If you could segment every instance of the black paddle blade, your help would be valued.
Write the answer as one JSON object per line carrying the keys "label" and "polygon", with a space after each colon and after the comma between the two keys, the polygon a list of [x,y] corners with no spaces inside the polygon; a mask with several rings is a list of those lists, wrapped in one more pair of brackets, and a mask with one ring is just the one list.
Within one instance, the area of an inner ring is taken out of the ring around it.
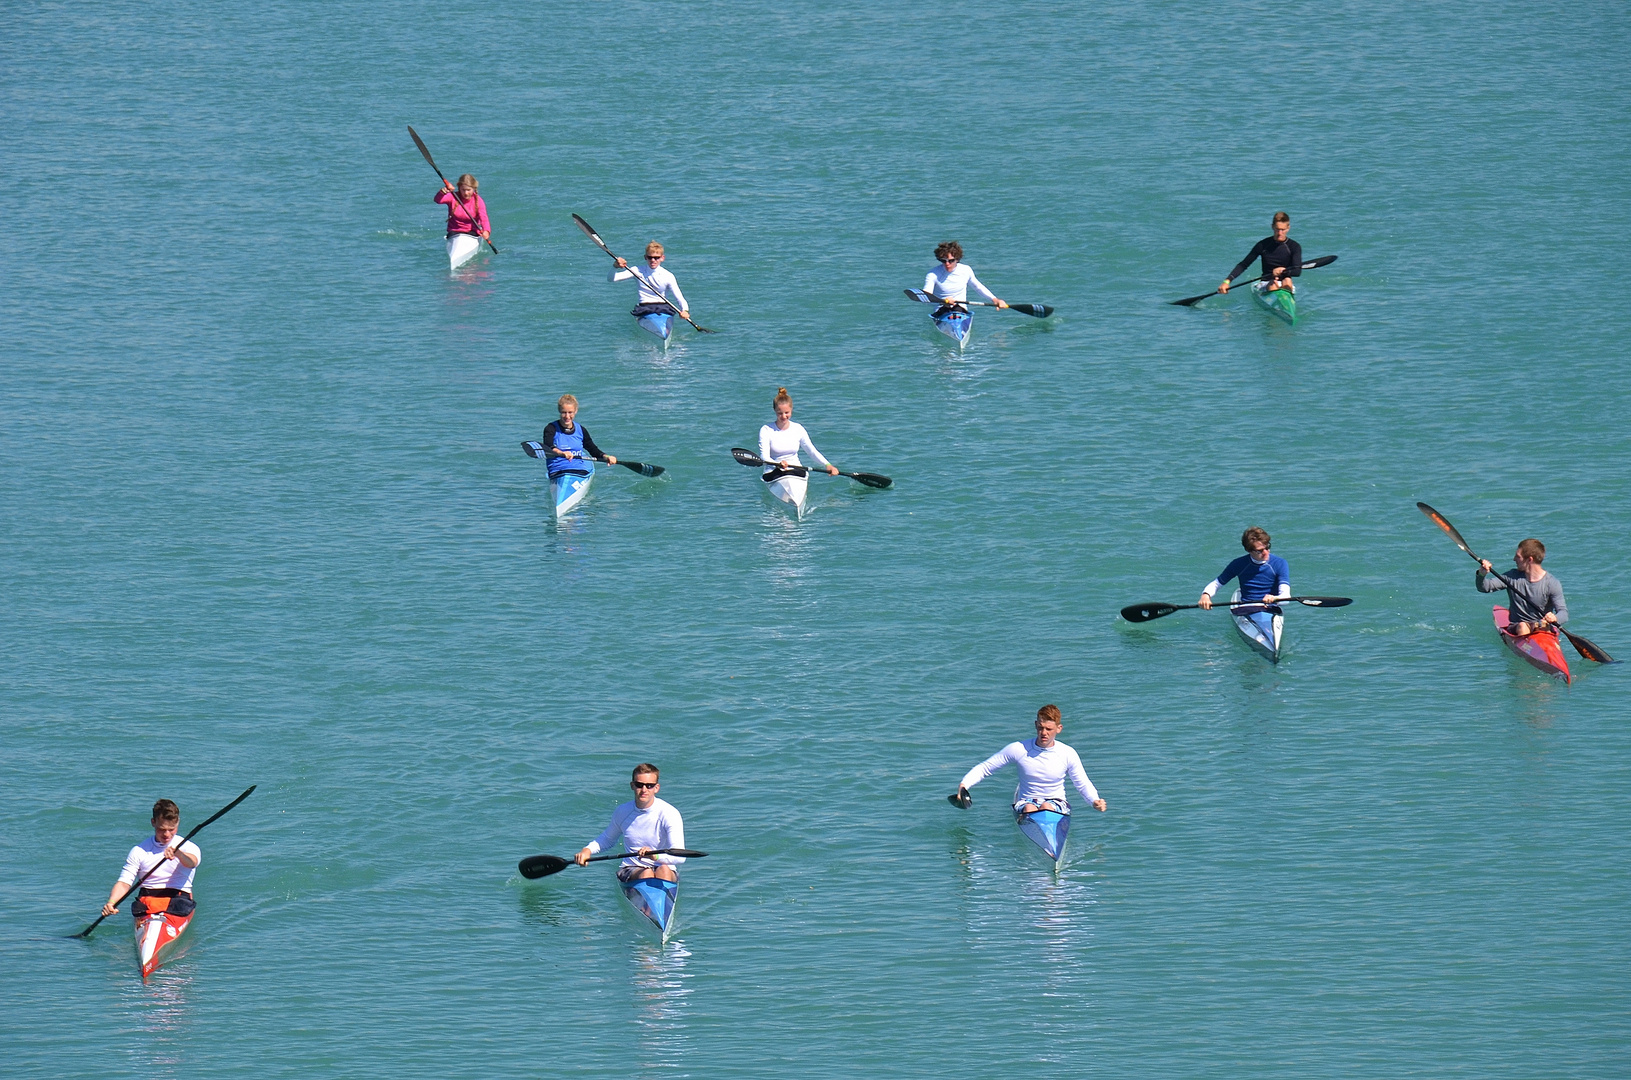
{"label": "black paddle blade", "polygon": [[543,458],[545,449],[542,443],[537,441],[523,441],[521,445],[523,449],[530,457],[537,458]]}
{"label": "black paddle blade", "polygon": [[580,216],[574,213],[571,216],[574,221],[596,245],[610,254],[609,249],[602,239],[588,223]]}
{"label": "black paddle blade", "polygon": [[1323,267],[1335,262],[1339,257],[1335,255],[1331,255],[1318,258],[1302,263],[1302,269],[1309,269]]}
{"label": "black paddle blade", "polygon": [[1181,306],[1191,306],[1203,300],[1218,294],[1218,290],[1213,290],[1212,292],[1168,302],[1170,305]]}
{"label": "black paddle blade", "polygon": [[847,476],[866,486],[882,489],[892,486],[892,479],[878,474],[864,473],[842,473]]}
{"label": "black paddle blade", "polygon": [[1310,596],[1295,597],[1297,602],[1306,606],[1322,608],[1334,608],[1348,606],[1353,603],[1352,598],[1340,597]]}
{"label": "black paddle blade", "polygon": [[767,464],[762,458],[747,449],[736,447],[731,449],[731,454],[741,465],[753,467],[762,467]]}
{"label": "black paddle blade", "polygon": [[1437,525],[1466,553],[1475,559],[1479,558],[1473,553],[1470,547],[1451,523],[1432,507],[1425,503],[1418,501],[1417,506],[1419,510]]}
{"label": "black paddle blade", "polygon": [[925,303],[940,303],[939,299],[921,290],[911,289],[909,288],[904,290],[907,297],[915,301]]}
{"label": "black paddle blade", "polygon": [[971,804],[971,797],[960,793],[954,793],[947,796],[947,800],[954,806],[960,809],[967,809]]}
{"label": "black paddle blade", "polygon": [[1613,664],[1619,662],[1589,640],[1559,627],[1582,658],[1601,664]]}
{"label": "black paddle blade", "polygon": [[663,849],[660,853],[678,857],[690,859],[707,857],[709,853],[695,850],[679,848],[671,848],[669,849]]}
{"label": "black paddle blade", "polygon": [[536,855],[522,859],[518,865],[519,871],[526,879],[537,879],[558,873],[574,864],[569,860],[550,855]]}
{"label": "black paddle blade", "polygon": [[1127,621],[1136,623],[1150,621],[1170,614],[1181,609],[1179,606],[1166,603],[1152,603],[1125,607],[1120,612],[1121,617]]}
{"label": "black paddle blade", "polygon": [[1038,318],[1049,318],[1054,310],[1051,306],[1039,304],[1025,304],[1015,303],[1009,305],[1009,309],[1027,315]]}
{"label": "black paddle blade", "polygon": [[619,460],[618,464],[647,477],[654,477],[662,474],[665,470],[663,466]]}
{"label": "black paddle blade", "polygon": [[425,159],[438,174],[440,176],[441,174],[433,159],[431,154],[423,141],[417,134],[410,124],[407,126],[411,137]]}

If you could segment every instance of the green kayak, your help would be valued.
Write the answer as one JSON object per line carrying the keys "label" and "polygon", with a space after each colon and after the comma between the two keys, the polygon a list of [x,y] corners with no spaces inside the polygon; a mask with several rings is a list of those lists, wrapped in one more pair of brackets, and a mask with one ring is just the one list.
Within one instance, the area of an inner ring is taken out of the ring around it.
{"label": "green kayak", "polygon": [[1290,324],[1294,323],[1296,318],[1296,302],[1294,293],[1289,289],[1269,290],[1268,283],[1259,281],[1251,285],[1251,292],[1256,303],[1266,310]]}

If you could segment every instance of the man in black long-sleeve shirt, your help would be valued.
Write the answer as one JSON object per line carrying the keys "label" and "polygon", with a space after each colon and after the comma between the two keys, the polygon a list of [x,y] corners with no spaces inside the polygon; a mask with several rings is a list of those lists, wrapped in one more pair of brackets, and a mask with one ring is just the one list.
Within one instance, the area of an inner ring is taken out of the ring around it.
{"label": "man in black long-sleeve shirt", "polygon": [[1289,237],[1289,215],[1281,210],[1275,213],[1272,220],[1273,234],[1258,242],[1244,258],[1232,269],[1218,289],[1220,293],[1228,293],[1231,279],[1242,273],[1253,260],[1262,258],[1262,276],[1271,280],[1268,287],[1271,291],[1283,288],[1295,290],[1292,279],[1300,275],[1303,260],[1301,246]]}

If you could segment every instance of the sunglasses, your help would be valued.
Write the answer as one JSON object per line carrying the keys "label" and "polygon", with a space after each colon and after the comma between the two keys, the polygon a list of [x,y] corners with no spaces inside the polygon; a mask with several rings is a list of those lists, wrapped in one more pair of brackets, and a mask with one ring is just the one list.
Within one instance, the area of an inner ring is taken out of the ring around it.
{"label": "sunglasses", "polygon": [[646,782],[632,781],[630,787],[637,789],[653,789],[659,787],[658,782]]}

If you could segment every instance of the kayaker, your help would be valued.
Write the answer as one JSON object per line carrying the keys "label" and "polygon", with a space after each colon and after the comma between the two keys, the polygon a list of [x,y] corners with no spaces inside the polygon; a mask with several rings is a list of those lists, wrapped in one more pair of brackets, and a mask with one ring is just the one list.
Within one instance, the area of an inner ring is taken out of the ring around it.
{"label": "kayaker", "polygon": [[[1232,560],[1218,576],[1205,587],[1197,604],[1203,609],[1211,609],[1213,596],[1223,584],[1238,578],[1241,602],[1256,602],[1291,596],[1289,569],[1285,559],[1270,553],[1271,542],[1269,533],[1254,525],[1243,532],[1241,542],[1247,554]],[[1262,630],[1268,640],[1274,642],[1273,617],[1281,612],[1276,606],[1250,613],[1247,617]]]}
{"label": "kayaker", "polygon": [[132,913],[137,919],[156,912],[168,911],[178,916],[185,916],[193,910],[192,885],[195,871],[201,860],[201,851],[194,842],[177,842],[180,815],[177,804],[169,799],[158,799],[153,806],[151,820],[154,835],[133,847],[101,913],[105,916],[112,915],[138,879],[150,870],[132,907]]}
{"label": "kayaker", "polygon": [[1268,289],[1272,291],[1284,288],[1296,291],[1292,279],[1300,275],[1303,261],[1302,250],[1298,242],[1289,238],[1289,215],[1281,210],[1272,216],[1272,235],[1259,241],[1230,272],[1219,287],[1218,292],[1227,294],[1231,280],[1241,274],[1253,260],[1261,259],[1262,277],[1269,279]]}
{"label": "kayaker", "polygon": [[660,788],[658,767],[649,763],[641,763],[633,768],[630,785],[636,797],[618,806],[605,830],[575,855],[574,860],[579,866],[586,865],[589,858],[621,838],[625,851],[631,853],[620,865],[617,875],[621,881],[629,881],[655,877],[670,881],[678,881],[676,867],[685,861],[683,857],[648,854],[655,850],[685,847],[682,817],[675,807],[656,796]]}
{"label": "kayaker", "polygon": [[546,427],[540,440],[545,449],[548,475],[554,476],[564,472],[588,473],[594,470],[588,459],[599,460],[615,466],[617,459],[613,456],[602,452],[590,436],[586,428],[574,421],[580,405],[573,394],[564,394],[558,400],[558,420],[550,422]]}
{"label": "kayaker", "polygon": [[476,235],[485,240],[490,240],[490,225],[485,204],[478,193],[478,183],[474,175],[466,173],[458,178],[456,189],[444,179],[443,188],[434,196],[434,202],[448,205],[447,236],[463,233]]}
{"label": "kayaker", "polygon": [[971,286],[999,309],[1008,308],[1008,304],[997,297],[979,281],[970,267],[961,263],[963,250],[957,241],[946,241],[935,248],[934,255],[939,264],[926,275],[923,291],[941,299],[944,303],[934,314],[938,316],[941,312],[951,309],[966,311],[966,291]]}
{"label": "kayaker", "polygon": [[1515,570],[1505,573],[1495,572],[1490,561],[1484,558],[1475,574],[1475,583],[1480,592],[1491,593],[1505,589],[1509,592],[1510,604],[1508,632],[1516,636],[1526,636],[1535,632],[1547,631],[1566,622],[1568,617],[1562,586],[1557,578],[1542,567],[1546,548],[1539,539],[1527,538],[1519,544],[1514,556]]}
{"label": "kayaker", "polygon": [[971,801],[969,789],[1011,762],[1017,766],[1021,778],[1013,798],[1013,808],[1020,813],[1049,810],[1059,813],[1069,813],[1063,782],[1067,776],[1077,789],[1094,808],[1102,812],[1108,807],[1088,778],[1077,751],[1056,739],[1062,730],[1062,715],[1057,705],[1049,704],[1039,709],[1035,723],[1036,736],[1032,739],[1013,742],[969,771],[961,780],[954,800],[965,808]]}
{"label": "kayaker", "polygon": [[616,258],[614,270],[608,276],[608,281],[617,282],[635,278],[639,283],[636,308],[630,313],[637,317],[649,314],[664,314],[676,309],[682,319],[689,319],[688,306],[673,274],[661,265],[664,259],[663,244],[653,241],[646,246],[645,255],[648,264],[644,272],[631,269],[623,258]]}
{"label": "kayaker", "polygon": [[837,476],[840,471],[815,448],[803,426],[791,420],[793,404],[786,388],[781,386],[773,400],[775,423],[763,425],[759,434],[759,457],[768,462],[776,462],[777,466],[766,466],[765,474],[780,473],[786,468],[802,467],[798,456],[801,449],[806,451],[832,475]]}

